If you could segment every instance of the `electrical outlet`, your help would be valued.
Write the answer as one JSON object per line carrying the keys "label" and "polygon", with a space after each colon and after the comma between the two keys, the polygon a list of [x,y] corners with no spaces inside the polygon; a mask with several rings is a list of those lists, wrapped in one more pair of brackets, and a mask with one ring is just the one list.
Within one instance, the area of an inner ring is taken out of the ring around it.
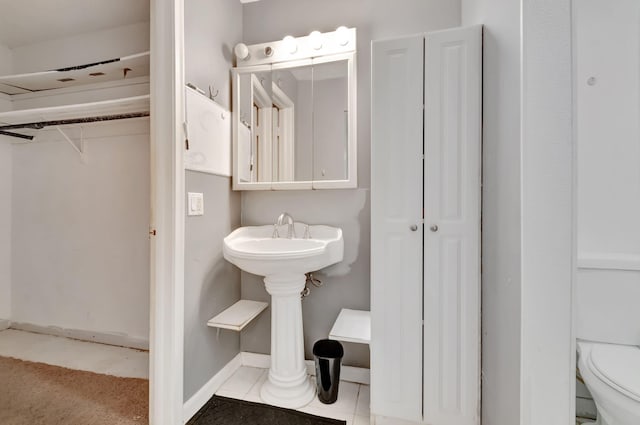
{"label": "electrical outlet", "polygon": [[200,216],[204,214],[204,206],[203,193],[199,193],[189,192],[188,195],[188,205],[187,212],[188,216]]}

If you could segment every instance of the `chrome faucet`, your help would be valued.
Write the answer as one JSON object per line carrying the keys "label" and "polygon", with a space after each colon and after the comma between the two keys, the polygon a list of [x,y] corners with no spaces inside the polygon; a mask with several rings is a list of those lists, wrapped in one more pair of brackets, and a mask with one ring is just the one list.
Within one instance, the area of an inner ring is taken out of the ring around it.
{"label": "chrome faucet", "polygon": [[283,212],[278,218],[276,223],[274,225],[274,230],[272,238],[277,238],[281,236],[279,236],[278,227],[286,223],[288,226],[287,238],[291,239],[296,237],[294,223],[292,216],[286,212]]}

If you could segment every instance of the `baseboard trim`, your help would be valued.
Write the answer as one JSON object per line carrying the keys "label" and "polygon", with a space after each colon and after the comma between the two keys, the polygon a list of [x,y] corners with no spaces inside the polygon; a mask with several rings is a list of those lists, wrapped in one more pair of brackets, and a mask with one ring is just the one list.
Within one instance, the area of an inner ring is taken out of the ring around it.
{"label": "baseboard trim", "polygon": [[0,319],[0,331],[5,330],[11,327],[11,321],[7,319]]}
{"label": "baseboard trim", "polygon": [[149,341],[141,339],[135,338],[120,334],[113,334],[73,329],[66,329],[58,327],[38,325],[29,323],[11,322],[9,327],[13,329],[36,333],[51,335],[91,342],[137,349],[142,350],[149,350]]}
{"label": "baseboard trim", "polygon": [[[351,366],[341,366],[341,380],[366,385],[370,385],[370,370],[366,368],[355,367]],[[245,352],[241,353],[242,361],[242,365],[251,367],[266,368],[270,368],[270,355],[264,354]],[[313,360],[306,360],[307,373],[315,377],[315,365]]]}
{"label": "baseboard trim", "polygon": [[229,378],[243,365],[242,356],[243,353],[239,353],[216,374],[197,392],[188,400],[183,404],[183,421],[185,424],[200,410],[222,385]]}

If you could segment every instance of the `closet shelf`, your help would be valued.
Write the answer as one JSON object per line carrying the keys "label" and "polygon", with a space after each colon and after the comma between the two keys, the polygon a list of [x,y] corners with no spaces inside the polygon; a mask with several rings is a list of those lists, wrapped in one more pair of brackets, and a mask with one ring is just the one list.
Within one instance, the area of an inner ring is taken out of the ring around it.
{"label": "closet shelf", "polygon": [[82,124],[132,118],[137,118],[149,116],[150,106],[150,95],[140,96],[88,103],[12,111],[0,113],[0,134],[25,139],[33,139],[35,132],[43,128],[51,126],[60,126],[74,124]]}
{"label": "closet shelf", "polygon": [[355,343],[369,344],[371,337],[371,318],[370,311],[366,311],[346,309],[342,309],[339,314],[329,334],[329,339]]}
{"label": "closet shelf", "polygon": [[141,53],[119,58],[114,58],[94,63],[75,66],[55,70],[16,75],[0,76],[0,92],[9,95],[15,95],[91,84],[130,79],[143,76],[148,76],[150,71],[150,52]]}
{"label": "closet shelf", "polygon": [[79,104],[67,105],[11,111],[0,113],[0,127],[11,125],[19,125],[49,121],[78,119],[120,114],[127,114],[141,112],[149,112],[150,108],[150,96],[147,95],[133,97]]}
{"label": "closet shelf", "polygon": [[211,319],[207,323],[208,326],[213,327],[240,331],[246,326],[263,311],[267,308],[268,303],[248,300],[240,300],[233,305]]}

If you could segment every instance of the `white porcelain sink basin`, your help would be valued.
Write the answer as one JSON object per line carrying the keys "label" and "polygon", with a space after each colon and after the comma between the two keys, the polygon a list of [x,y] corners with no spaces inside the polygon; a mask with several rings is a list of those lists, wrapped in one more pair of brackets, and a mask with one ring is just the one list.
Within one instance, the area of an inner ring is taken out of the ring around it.
{"label": "white porcelain sink basin", "polygon": [[224,240],[223,254],[226,259],[246,272],[262,276],[268,276],[284,274],[301,274],[316,271],[341,261],[343,257],[344,244],[341,229],[322,225],[310,225],[308,232],[309,239],[305,238],[307,224],[302,223],[294,223],[296,238],[287,238],[287,225],[283,225],[278,228],[279,234],[286,237],[273,238],[274,226],[270,225],[242,227],[229,234]]}
{"label": "white porcelain sink basin", "polygon": [[[303,223],[293,223],[296,237],[287,238],[290,225],[285,224],[277,227],[276,233],[273,225],[238,228],[224,239],[223,250],[225,259],[247,272],[264,276],[265,289],[271,296],[271,364],[268,379],[261,387],[260,397],[266,403],[288,408],[299,408],[311,402],[315,396],[315,389],[308,378],[304,355],[303,321],[302,317],[301,292],[305,287],[306,279],[305,273],[316,271],[341,261],[343,257],[344,245],[341,229],[322,225],[307,226]],[[284,212],[278,222],[287,217],[292,221],[292,217]],[[274,233],[280,236],[274,238]]]}

